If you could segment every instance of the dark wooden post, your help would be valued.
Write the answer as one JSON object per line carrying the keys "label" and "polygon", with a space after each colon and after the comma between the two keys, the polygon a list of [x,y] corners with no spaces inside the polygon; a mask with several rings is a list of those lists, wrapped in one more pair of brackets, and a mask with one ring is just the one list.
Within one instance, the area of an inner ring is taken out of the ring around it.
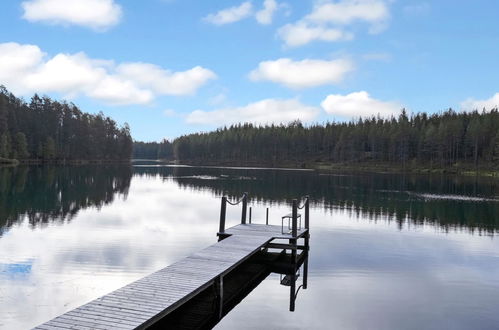
{"label": "dark wooden post", "polygon": [[247,195],[246,191],[243,195],[242,200],[242,209],[241,224],[246,224],[247,206]]}
{"label": "dark wooden post", "polygon": [[226,213],[227,197],[225,196],[223,196],[221,200],[220,222],[219,232],[224,234],[225,228]]}
{"label": "dark wooden post", "polygon": [[303,289],[307,289],[308,283],[308,251],[305,251],[305,258],[303,266]]}
{"label": "dark wooden post", "polygon": [[269,209],[267,206],[266,211],[266,225],[268,225],[269,215]]}
{"label": "dark wooden post", "polygon": [[304,238],[304,243],[306,251],[310,250],[309,249],[309,239],[310,235],[309,218],[310,218],[309,213],[309,196],[306,196],[305,207],[305,228],[307,231],[307,232]]}
{"label": "dark wooden post", "polygon": [[293,269],[295,273],[292,275],[291,276],[290,295],[290,305],[289,310],[292,312],[296,311],[295,310],[295,302],[296,294],[295,296],[296,286],[296,269]]}
{"label": "dark wooden post", "polygon": [[305,207],[305,229],[309,229],[309,196],[306,196]]}
{"label": "dark wooden post", "polygon": [[[297,238],[296,240],[297,232],[297,223],[298,207],[298,203],[296,199],[295,198],[292,202],[292,239],[290,239],[290,243],[292,246],[291,254],[293,267],[296,265],[297,257]],[[295,272],[296,274],[296,270],[295,268]]]}
{"label": "dark wooden post", "polygon": [[297,223],[298,207],[297,203],[298,203],[296,199],[294,199],[292,203],[292,236],[295,237],[297,236]]}
{"label": "dark wooden post", "polygon": [[249,207],[249,222],[251,225],[252,221],[252,207]]}

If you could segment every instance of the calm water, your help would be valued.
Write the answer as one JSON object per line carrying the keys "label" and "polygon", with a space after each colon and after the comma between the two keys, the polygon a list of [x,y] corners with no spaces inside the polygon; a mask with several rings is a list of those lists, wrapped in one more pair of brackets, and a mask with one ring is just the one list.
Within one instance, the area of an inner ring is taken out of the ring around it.
{"label": "calm water", "polygon": [[[218,227],[219,199],[223,193],[234,197],[245,191],[250,192],[254,223],[264,221],[265,208],[270,206],[270,223],[279,224],[281,215],[289,212],[291,199],[307,194],[311,197],[311,232],[308,289],[298,292],[295,312],[289,313],[289,288],[280,285],[278,275],[271,275],[217,325],[217,329],[484,329],[499,328],[499,180],[434,176],[320,174],[312,171],[144,166],[89,166],[85,167],[40,167],[0,168],[0,327],[7,329],[29,328],[120,287],[215,242]],[[239,209],[228,209],[228,226],[238,223]]]}

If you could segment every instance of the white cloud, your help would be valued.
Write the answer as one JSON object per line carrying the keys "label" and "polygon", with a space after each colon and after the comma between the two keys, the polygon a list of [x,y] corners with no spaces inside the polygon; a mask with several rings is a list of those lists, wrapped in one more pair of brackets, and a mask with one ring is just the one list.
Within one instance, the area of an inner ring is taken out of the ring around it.
{"label": "white cloud", "polygon": [[401,111],[402,107],[399,103],[390,101],[382,101],[371,98],[369,94],[364,91],[347,94],[349,95],[332,94],[327,96],[325,100],[321,103],[322,108],[329,114],[347,118],[362,117],[367,117],[380,115],[382,117],[388,117],[399,114]]}
{"label": "white cloud", "polygon": [[263,4],[263,9],[257,12],[255,16],[256,19],[258,23],[265,25],[271,24],[272,22],[273,15],[278,8],[278,3],[274,0],[265,0]]}
{"label": "white cloud", "polygon": [[288,24],[278,30],[278,36],[284,40],[286,45],[292,47],[301,46],[313,41],[324,41],[328,42],[352,40],[354,36],[352,32],[345,31],[346,27],[356,23],[365,23],[369,24],[369,33],[378,33],[384,30],[390,17],[390,12],[385,0],[343,0],[335,2],[326,0],[324,1],[317,1],[311,13],[305,16],[300,20],[294,23]]}
{"label": "white cloud", "polygon": [[311,24],[305,21],[301,21],[291,24],[287,24],[279,29],[277,35],[282,38],[287,46],[294,47],[305,45],[313,41],[325,41],[329,42],[338,41],[347,41],[353,39],[353,34],[338,28],[333,28]]}
{"label": "white cloud", "polygon": [[155,65],[146,63],[126,63],[117,65],[112,61],[108,61],[92,59],[82,52],[74,54],[57,54],[50,58],[35,45],[23,45],[15,43],[2,43],[0,47],[0,84],[4,84],[15,93],[26,95],[34,93],[47,93],[52,92],[64,94],[67,98],[72,98],[82,95],[113,104],[143,104],[151,102],[158,95],[185,95],[192,94],[209,80],[217,77],[212,71],[198,66],[184,72],[172,72]]}
{"label": "white cloud", "polygon": [[138,86],[132,81],[128,80],[124,80],[120,77],[107,75],[102,78],[93,88],[89,88],[86,92],[86,95],[92,98],[98,99],[110,104],[118,105],[137,104],[145,104],[149,103],[153,100],[154,96],[153,92]]}
{"label": "white cloud", "polygon": [[478,110],[480,111],[484,109],[490,111],[490,110],[495,108],[499,108],[499,93],[495,93],[491,98],[483,100],[478,100],[471,98],[470,98],[466,100],[461,103],[461,108],[464,110],[470,110],[468,111]]}
{"label": "white cloud", "polygon": [[141,85],[147,87],[160,94],[173,95],[187,95],[192,94],[209,80],[216,78],[216,75],[211,71],[202,67],[198,66],[186,71],[180,72],[173,72],[163,69],[157,65],[146,63],[125,63],[118,66],[117,71],[121,76],[135,81]]}
{"label": "white cloud", "polygon": [[294,61],[288,58],[282,58],[277,60],[260,62],[258,68],[252,71],[249,76],[252,81],[270,81],[284,85],[290,88],[306,88],[329,84],[336,84],[343,80],[346,74],[352,71],[354,68],[353,62],[347,59],[325,60],[317,60],[307,59],[299,61]]}
{"label": "white cloud", "polygon": [[337,2],[321,2],[316,5],[310,14],[306,16],[307,20],[318,23],[330,23],[342,25],[350,24],[356,21],[362,21],[377,24],[389,18],[389,11],[386,3],[382,0],[344,0]]}
{"label": "white cloud", "polygon": [[112,0],[30,0],[22,2],[22,6],[24,11],[23,18],[31,22],[45,22],[50,24],[69,25],[77,25],[87,27],[98,30],[102,30],[118,24],[122,16],[122,8]]}
{"label": "white cloud", "polygon": [[252,6],[251,2],[243,2],[238,6],[232,7],[225,9],[221,10],[214,14],[210,14],[203,19],[210,23],[217,25],[222,25],[236,22],[248,17],[252,14]]}
{"label": "white cloud", "polygon": [[287,123],[298,119],[305,122],[313,120],[319,114],[319,108],[305,105],[295,99],[265,99],[263,100],[240,107],[220,109],[212,111],[197,110],[192,112],[187,116],[186,121],[191,124],[226,125],[249,122],[259,124],[282,123]]}

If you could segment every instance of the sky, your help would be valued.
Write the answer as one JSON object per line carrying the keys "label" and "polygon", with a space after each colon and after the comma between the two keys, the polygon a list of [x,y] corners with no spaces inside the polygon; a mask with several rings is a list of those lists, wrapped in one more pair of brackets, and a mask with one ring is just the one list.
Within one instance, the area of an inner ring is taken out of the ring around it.
{"label": "sky", "polygon": [[35,93],[74,103],[84,111],[94,113],[101,111],[121,124],[128,122],[135,140],[154,141],[174,138],[188,133],[211,130],[238,122],[250,122],[258,124],[285,123],[298,119],[307,124],[349,120],[361,116],[379,115],[383,117],[398,115],[403,108],[412,113],[422,112],[435,113],[451,108],[460,111],[496,108],[499,104],[499,26],[497,22],[499,2],[495,0],[445,0],[433,1],[399,0],[253,0],[249,1],[153,0],[13,0],[0,2],[0,84],[27,101]]}

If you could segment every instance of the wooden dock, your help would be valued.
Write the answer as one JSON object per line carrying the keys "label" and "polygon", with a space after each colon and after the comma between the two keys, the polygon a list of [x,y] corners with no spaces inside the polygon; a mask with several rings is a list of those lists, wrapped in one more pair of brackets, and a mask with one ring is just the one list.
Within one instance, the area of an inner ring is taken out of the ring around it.
{"label": "wooden dock", "polygon": [[[227,204],[237,205],[222,197],[219,237],[218,242],[171,265],[97,299],[57,317],[35,328],[42,330],[69,329],[145,329],[151,326],[208,288],[214,287],[219,301],[218,312],[221,318],[223,314],[224,293],[224,276],[239,266],[249,258],[263,250],[272,249],[290,250],[292,258],[296,258],[297,250],[308,250],[309,229],[308,224],[308,198],[304,201],[305,217],[305,225],[302,229],[297,226],[298,208],[297,200],[293,201],[292,224],[290,230],[285,226],[246,223],[247,196],[246,193],[240,201],[243,210],[241,224],[225,229],[225,213]],[[296,243],[301,237],[306,244],[300,246]],[[285,241],[277,244],[276,240]]]}

